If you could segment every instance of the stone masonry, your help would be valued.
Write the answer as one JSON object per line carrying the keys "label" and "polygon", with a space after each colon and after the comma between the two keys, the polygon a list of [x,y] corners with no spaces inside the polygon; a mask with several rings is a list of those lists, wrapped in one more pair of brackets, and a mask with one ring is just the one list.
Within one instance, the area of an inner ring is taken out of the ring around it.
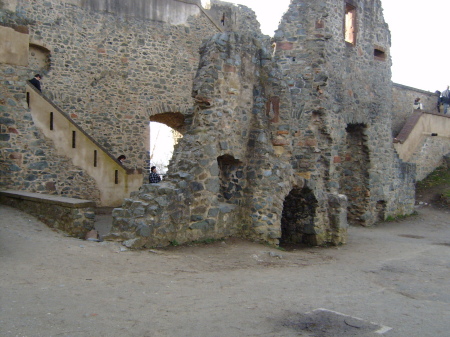
{"label": "stone masonry", "polygon": [[[411,213],[413,209],[415,167],[401,162],[393,149],[391,131],[392,84],[390,80],[390,34],[382,18],[381,2],[377,1],[353,1],[349,3],[328,0],[323,2],[293,0],[272,41],[236,32],[217,34],[201,47],[200,67],[194,82],[193,95],[197,103],[193,112],[192,123],[177,148],[169,168],[168,182],[157,185],[145,185],[114,212],[114,237],[127,239],[126,244],[133,248],[238,234],[275,244],[284,243],[336,244],[345,243],[347,222],[367,226],[387,217]],[[356,11],[357,34],[354,43],[345,42],[342,28],[348,4]]]}
{"label": "stone masonry", "polygon": [[29,35],[29,66],[0,64],[2,110],[0,139],[2,143],[2,187],[46,191],[94,200],[97,190],[83,170],[71,166],[63,156],[57,156],[33,124],[26,106],[24,82],[37,72],[44,73],[43,92],[114,156],[126,154],[130,166],[148,169],[148,120],[166,122],[184,135],[177,145],[164,183],[145,184],[113,211],[114,221],[110,239],[123,240],[128,247],[140,248],[236,235],[273,244],[345,244],[348,224],[368,226],[388,217],[413,213],[415,166],[400,161],[392,145],[393,104],[391,74],[390,37],[379,0],[293,0],[272,39],[261,34],[254,13],[245,7],[213,0],[211,9],[202,9],[199,1],[168,0],[169,11],[152,12],[149,8],[161,6],[161,0],[134,0],[117,6],[106,0],[17,0],[16,10],[0,6],[0,24]]}

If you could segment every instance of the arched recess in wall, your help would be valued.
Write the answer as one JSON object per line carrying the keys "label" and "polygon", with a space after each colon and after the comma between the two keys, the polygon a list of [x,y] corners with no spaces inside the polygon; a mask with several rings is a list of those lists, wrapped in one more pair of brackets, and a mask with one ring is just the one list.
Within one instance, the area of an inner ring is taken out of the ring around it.
{"label": "arched recess in wall", "polygon": [[304,244],[313,245],[317,244],[315,229],[315,219],[318,202],[312,190],[307,187],[302,188],[294,187],[286,197],[284,201],[281,222],[281,229],[282,235],[280,239],[280,246],[286,248],[297,246]]}
{"label": "arched recess in wall", "polygon": [[217,158],[219,169],[220,191],[218,197],[218,201],[239,205],[242,203],[243,195],[243,191],[245,187],[244,171],[244,167],[243,163],[239,160],[234,158],[232,155],[226,154]]}
{"label": "arched recess in wall", "polygon": [[180,113],[173,113],[167,112],[165,113],[157,114],[150,117],[150,120],[148,128],[148,140],[149,166],[157,166],[158,172],[162,174],[166,173],[169,162],[173,154],[174,147],[182,137],[182,132],[184,132],[184,115]]}
{"label": "arched recess in wall", "polygon": [[348,124],[346,128],[346,140],[342,151],[340,167],[338,169],[340,173],[340,193],[345,194],[348,199],[348,222],[353,225],[365,225],[364,215],[368,209],[370,192],[369,189],[369,174],[368,169],[370,164],[369,149],[367,145],[366,124]]}
{"label": "arched recess in wall", "polygon": [[51,63],[50,59],[51,57],[51,51],[46,48],[40,45],[35,44],[30,42],[29,49],[29,68],[34,70],[36,72],[49,72]]}

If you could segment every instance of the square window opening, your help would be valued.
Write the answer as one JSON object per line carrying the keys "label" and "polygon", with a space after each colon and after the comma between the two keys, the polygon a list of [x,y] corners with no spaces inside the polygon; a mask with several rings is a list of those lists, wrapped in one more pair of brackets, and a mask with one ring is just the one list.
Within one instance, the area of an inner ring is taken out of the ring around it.
{"label": "square window opening", "polygon": [[382,49],[376,48],[374,50],[374,59],[382,61],[385,61],[386,59],[386,54]]}

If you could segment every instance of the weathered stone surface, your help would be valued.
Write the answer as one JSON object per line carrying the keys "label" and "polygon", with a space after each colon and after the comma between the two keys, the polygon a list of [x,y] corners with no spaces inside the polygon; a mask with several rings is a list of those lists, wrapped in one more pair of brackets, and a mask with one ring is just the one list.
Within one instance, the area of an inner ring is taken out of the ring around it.
{"label": "weathered stone surface", "polygon": [[[150,164],[146,144],[148,121],[158,117],[183,133],[164,181],[157,184],[145,184],[113,212],[114,221],[112,237],[127,239],[126,245],[133,248],[148,247],[193,240],[238,235],[272,243],[340,244],[345,242],[348,222],[367,226],[390,215],[407,214],[413,212],[415,166],[399,162],[392,145],[392,99],[390,35],[382,15],[381,1],[374,0],[370,7],[363,0],[355,0],[357,20],[356,44],[345,42],[342,29],[345,10],[341,0],[292,0],[273,39],[261,35],[253,13],[244,7],[214,1],[209,13],[213,21],[200,12],[183,18],[183,25],[152,21],[152,13],[142,13],[146,19],[136,18],[134,9],[114,5],[111,11],[131,14],[126,20],[93,7],[94,0],[84,3],[89,7],[69,6],[59,0],[40,2],[21,0],[21,13],[7,14],[2,20],[18,22],[22,14],[33,19],[27,23],[31,39],[51,48],[51,63],[42,65],[36,57],[30,57],[30,66],[26,69],[0,64],[0,72],[5,87],[1,89],[2,111],[2,153],[17,153],[1,166],[2,186],[19,185],[21,189],[44,190],[54,187],[55,193],[97,199],[98,190],[85,172],[68,163],[36,129],[26,107],[25,92],[20,85],[36,71],[44,72],[43,88],[46,94],[113,154],[125,153],[131,165],[147,169]],[[385,51],[385,58],[374,57],[374,48]],[[178,118],[160,117],[167,112],[178,112]],[[223,26],[216,25],[225,16]],[[194,6],[178,2],[177,6]]]}

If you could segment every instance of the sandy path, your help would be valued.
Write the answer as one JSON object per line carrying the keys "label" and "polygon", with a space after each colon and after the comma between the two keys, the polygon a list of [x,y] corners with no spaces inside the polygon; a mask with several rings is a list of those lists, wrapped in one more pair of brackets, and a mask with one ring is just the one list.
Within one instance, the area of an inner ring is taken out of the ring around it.
{"label": "sandy path", "polygon": [[351,228],[348,245],[336,248],[312,248],[291,252],[284,252],[267,246],[234,239],[212,244],[150,251],[124,251],[118,243],[81,241],[51,230],[31,216],[0,204],[0,336],[171,336],[222,336],[381,336],[373,330],[343,318],[342,325],[328,317],[318,317],[304,314],[318,308],[324,308],[394,328],[382,335],[412,337],[449,336],[450,324],[450,212],[426,207],[419,209],[419,215],[399,222],[384,223],[372,228]]}

